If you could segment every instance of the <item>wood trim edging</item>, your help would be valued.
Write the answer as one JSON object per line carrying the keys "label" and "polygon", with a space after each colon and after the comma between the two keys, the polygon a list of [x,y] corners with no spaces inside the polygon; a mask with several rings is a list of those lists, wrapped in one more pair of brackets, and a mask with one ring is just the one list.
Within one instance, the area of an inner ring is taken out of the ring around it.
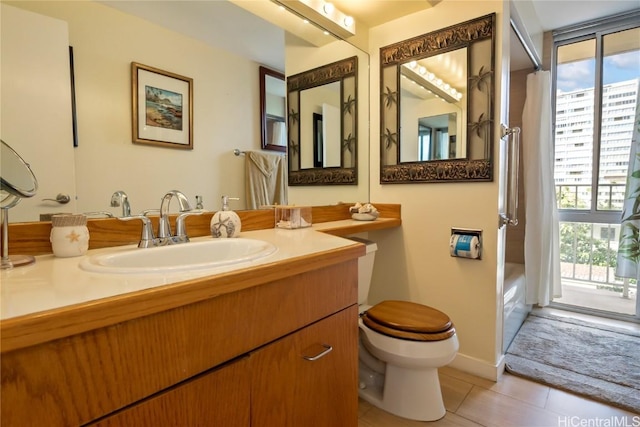
{"label": "wood trim edging", "polygon": [[7,319],[0,321],[0,353],[3,353],[134,319],[183,306],[222,295],[265,284],[360,257],[365,254],[365,245],[356,244],[308,256],[298,257],[259,266],[246,268],[203,278],[199,278],[73,305],[57,309]]}
{"label": "wood trim edging", "polygon": [[[40,343],[69,336],[182,306],[299,274],[356,258],[365,254],[364,246],[359,243],[341,248],[254,267],[239,269],[231,272],[171,284],[51,310],[7,319],[0,321],[0,352],[4,353]],[[88,220],[91,249],[123,245],[135,243],[139,237],[140,227],[136,222],[127,222],[112,218]],[[9,224],[10,249],[14,243],[12,252],[37,255],[52,252],[49,238],[51,222]],[[345,221],[346,225],[330,225],[319,230],[331,235],[344,236],[361,232],[397,227],[401,225],[400,205],[388,204],[374,204],[382,216],[375,221]],[[349,208],[353,204],[339,204],[330,206],[312,207],[312,217],[315,224],[338,221],[350,220]],[[250,231],[274,227],[274,215],[272,210],[238,211],[243,223],[243,230]],[[187,218],[189,233],[194,237],[209,235],[209,224],[213,212]],[[158,218],[151,218],[156,224]]]}
{"label": "wood trim edging", "polygon": [[[141,231],[141,221],[121,221],[115,218],[88,219],[87,225],[90,234],[89,249],[95,249],[133,244],[139,242]],[[9,223],[8,242],[10,254],[41,255],[53,253],[49,239],[51,230],[51,221]],[[364,221],[345,229],[335,228],[323,231],[333,235],[345,236],[354,233],[401,226],[401,206],[397,204],[383,204],[373,203],[381,214],[379,220],[373,221]],[[275,216],[273,210],[246,210],[237,212],[241,219],[243,231],[252,231],[271,228],[275,228]],[[336,205],[312,207],[312,220],[314,224],[351,219],[349,209],[353,204],[341,203]],[[186,227],[189,235],[193,237],[209,236],[210,232],[210,221],[215,212],[210,212],[200,215],[191,216],[186,219]],[[150,216],[155,229],[157,229],[157,216]],[[381,219],[393,219],[396,221],[389,222],[378,221]]]}

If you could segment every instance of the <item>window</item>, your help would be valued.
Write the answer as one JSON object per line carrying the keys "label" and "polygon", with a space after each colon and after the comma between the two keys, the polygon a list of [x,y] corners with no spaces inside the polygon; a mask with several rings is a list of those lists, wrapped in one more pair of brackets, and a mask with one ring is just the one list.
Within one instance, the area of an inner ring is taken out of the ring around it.
{"label": "window", "polygon": [[636,281],[615,277],[620,234],[621,211],[625,201],[629,158],[639,91],[640,71],[640,10],[553,31],[552,69],[554,96],[554,175],[560,223],[560,256],[563,296],[552,300],[564,307],[575,306],[582,310],[614,311],[624,314],[640,313],[640,299],[630,303],[638,309],[634,309],[606,306],[609,297],[603,290],[629,299],[636,298],[628,289],[637,288]]}
{"label": "window", "polygon": [[616,241],[616,229],[608,226],[604,227],[600,227],[600,239],[603,240]]}
{"label": "window", "polygon": [[585,221],[585,214],[591,215],[586,222],[615,223],[619,222],[624,196],[629,152],[639,89],[640,71],[640,30],[637,13],[621,17],[554,32],[554,48],[555,130],[555,177],[558,195],[572,197],[558,198],[561,221]]}

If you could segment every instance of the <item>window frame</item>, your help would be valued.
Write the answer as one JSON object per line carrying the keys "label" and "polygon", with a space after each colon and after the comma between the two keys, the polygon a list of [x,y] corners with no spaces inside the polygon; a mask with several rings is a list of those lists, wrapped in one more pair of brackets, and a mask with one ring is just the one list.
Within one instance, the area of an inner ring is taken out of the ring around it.
{"label": "window frame", "polygon": [[558,208],[559,220],[563,222],[582,222],[616,224],[620,222],[621,211],[611,211],[597,210],[598,196],[598,183],[600,168],[601,133],[603,86],[602,82],[603,68],[603,39],[607,35],[640,27],[640,9],[607,17],[552,31],[551,67],[552,79],[552,107],[553,145],[555,151],[556,141],[556,121],[557,67],[558,49],[563,46],[590,40],[595,40],[595,70],[594,89],[593,142],[591,188],[592,199],[589,210]]}

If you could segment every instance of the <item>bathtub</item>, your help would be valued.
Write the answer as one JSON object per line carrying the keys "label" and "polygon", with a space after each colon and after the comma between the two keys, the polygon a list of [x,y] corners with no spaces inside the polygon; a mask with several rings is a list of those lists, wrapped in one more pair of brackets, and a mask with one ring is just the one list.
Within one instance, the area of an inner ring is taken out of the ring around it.
{"label": "bathtub", "polygon": [[524,264],[510,263],[505,263],[503,292],[504,298],[503,333],[503,353],[505,353],[528,314],[533,306],[525,304],[526,286]]}

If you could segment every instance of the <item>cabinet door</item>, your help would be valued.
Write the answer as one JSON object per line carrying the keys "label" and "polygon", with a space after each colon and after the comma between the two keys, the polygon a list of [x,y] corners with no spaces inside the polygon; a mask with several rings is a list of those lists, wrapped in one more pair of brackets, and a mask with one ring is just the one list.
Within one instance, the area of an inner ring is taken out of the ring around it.
{"label": "cabinet door", "polygon": [[199,376],[165,392],[160,393],[150,398],[94,423],[90,426],[111,427],[132,426],[141,427],[174,426],[205,427],[244,427],[249,426],[250,391],[249,386],[248,360],[246,357],[223,367]]}
{"label": "cabinet door", "polygon": [[251,354],[250,358],[251,370],[251,426],[294,426],[317,427],[336,426],[356,426],[358,398],[357,387],[357,366],[358,318],[357,305],[346,309],[283,338]]}

